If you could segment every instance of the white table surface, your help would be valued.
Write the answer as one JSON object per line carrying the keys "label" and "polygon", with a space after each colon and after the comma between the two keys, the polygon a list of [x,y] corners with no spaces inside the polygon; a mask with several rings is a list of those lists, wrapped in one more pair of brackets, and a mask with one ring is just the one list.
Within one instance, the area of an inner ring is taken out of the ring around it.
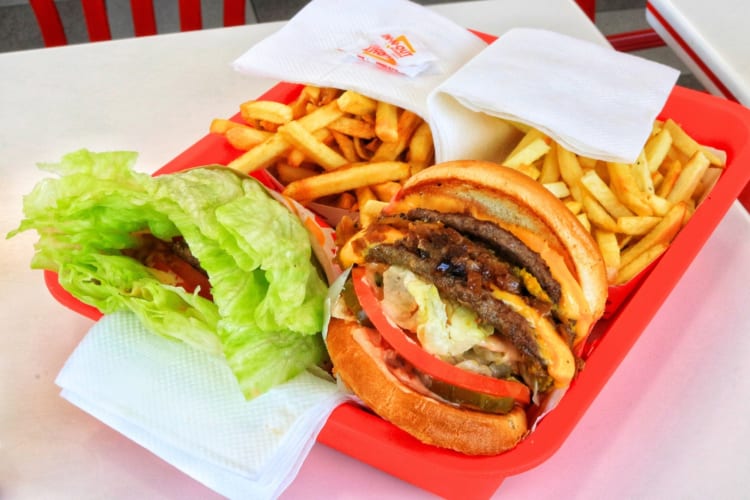
{"label": "white table surface", "polygon": [[[541,466],[506,480],[495,495],[501,498],[738,498],[750,491],[750,422],[748,418],[750,385],[750,291],[750,218],[736,202],[680,283],[560,450]],[[44,175],[35,168],[35,162],[57,160],[62,154],[85,146],[94,150],[131,149],[141,152],[139,170],[153,172],[206,133],[211,118],[232,116],[241,101],[257,96],[275,82],[243,77],[232,72],[228,64],[249,46],[280,27],[280,23],[267,24],[22,52],[0,55],[0,233],[14,229],[21,217],[21,198]],[[0,241],[0,485],[1,499],[62,498],[215,498],[213,492],[61,398],[53,380],[71,352],[93,323],[61,306],[47,292],[40,272],[27,269],[35,236],[31,233]],[[431,498],[429,494],[322,445],[316,445],[284,498]],[[502,0],[441,5],[434,8],[465,26],[497,35],[514,26],[546,27],[605,44],[605,39],[572,2],[561,0]]]}
{"label": "white table surface", "polygon": [[[746,106],[750,106],[750,58],[748,28],[747,3],[742,0],[718,0],[709,2],[704,0],[649,0],[646,15],[648,23],[655,29],[668,45],[692,71],[707,90],[714,94],[726,97],[732,97]],[[725,95],[710,77],[711,72],[732,95]],[[684,44],[674,37],[670,31],[675,31]],[[699,65],[704,64],[708,71]]]}

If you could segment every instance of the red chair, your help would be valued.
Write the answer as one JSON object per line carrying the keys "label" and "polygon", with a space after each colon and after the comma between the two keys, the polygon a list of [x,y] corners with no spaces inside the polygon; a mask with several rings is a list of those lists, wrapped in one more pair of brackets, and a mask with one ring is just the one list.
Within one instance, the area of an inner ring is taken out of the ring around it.
{"label": "red chair", "polygon": [[[607,38],[611,45],[617,50],[626,52],[646,49],[656,47],[663,46],[665,43],[654,30],[649,28],[649,29],[638,30],[608,35]],[[596,0],[576,0],[576,2],[586,15],[594,22],[596,13]]]}
{"label": "red chair", "polygon": [[[30,0],[31,6],[37,19],[45,46],[49,47],[67,45],[68,41],[57,7],[54,0]],[[90,42],[109,40],[112,39],[105,0],[81,0],[84,16]],[[131,10],[135,36],[144,36],[157,34],[156,18],[154,9],[153,0],[130,0]],[[203,25],[200,0],[179,0],[180,30],[185,31],[202,29]],[[223,20],[224,26],[232,26],[245,24],[246,0],[223,0]]]}

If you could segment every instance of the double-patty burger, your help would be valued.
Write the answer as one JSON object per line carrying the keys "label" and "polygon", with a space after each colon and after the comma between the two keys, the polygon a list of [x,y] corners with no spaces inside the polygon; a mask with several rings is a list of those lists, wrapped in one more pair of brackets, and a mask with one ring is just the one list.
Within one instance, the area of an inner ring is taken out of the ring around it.
{"label": "double-patty burger", "polygon": [[576,352],[603,311],[607,293],[605,270],[597,245],[573,214],[544,187],[517,171],[488,162],[458,161],[432,166],[409,179],[395,199],[382,210],[379,217],[345,243],[338,254],[343,267],[352,269],[333,305],[326,340],[336,375],[373,411],[424,442],[469,454],[496,454],[513,447],[529,432],[528,410],[542,405],[551,393],[568,387],[581,365]]}

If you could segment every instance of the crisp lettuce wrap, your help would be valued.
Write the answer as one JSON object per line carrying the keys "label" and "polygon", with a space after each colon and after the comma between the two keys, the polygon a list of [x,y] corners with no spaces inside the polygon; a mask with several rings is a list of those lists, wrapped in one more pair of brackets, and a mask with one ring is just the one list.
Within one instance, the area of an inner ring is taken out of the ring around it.
{"label": "crisp lettuce wrap", "polygon": [[[299,219],[267,192],[256,180],[223,167],[194,169],[155,177],[132,170],[137,154],[129,152],[96,153],[84,149],[67,155],[59,162],[39,166],[59,176],[42,180],[24,200],[24,221],[9,236],[28,230],[37,230],[39,237],[31,264],[33,268],[56,271],[62,286],[78,299],[99,309],[103,314],[131,309],[151,331],[225,358],[246,397],[251,398],[323,361],[326,355],[320,334],[324,318],[323,305],[328,288],[313,259],[309,235]],[[146,233],[166,242],[181,237],[208,277],[212,300],[164,281],[163,273],[131,257]]]}

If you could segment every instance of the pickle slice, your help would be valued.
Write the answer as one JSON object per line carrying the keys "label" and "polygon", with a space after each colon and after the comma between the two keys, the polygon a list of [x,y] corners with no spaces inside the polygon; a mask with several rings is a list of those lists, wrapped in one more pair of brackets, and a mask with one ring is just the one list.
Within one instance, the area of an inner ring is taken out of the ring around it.
{"label": "pickle slice", "polygon": [[491,413],[502,414],[508,413],[513,407],[515,403],[514,399],[510,397],[497,397],[454,386],[448,383],[434,379],[424,381],[426,386],[435,394],[444,399],[460,406]]}

